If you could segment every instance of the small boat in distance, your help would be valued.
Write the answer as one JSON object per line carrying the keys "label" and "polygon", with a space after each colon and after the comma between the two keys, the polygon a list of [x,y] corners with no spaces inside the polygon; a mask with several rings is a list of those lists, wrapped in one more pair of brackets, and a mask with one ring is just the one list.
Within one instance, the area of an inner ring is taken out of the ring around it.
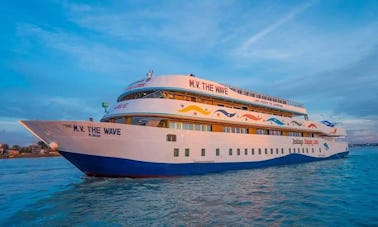
{"label": "small boat in distance", "polygon": [[52,121],[24,120],[19,122],[38,138],[53,148],[88,176],[141,178],[146,177],[164,177],[212,173],[230,170],[248,169],[269,166],[299,163],[340,158],[348,155],[348,144],[339,140],[346,137],[346,130],[336,126],[330,122],[315,122],[308,119],[307,111],[302,104],[282,98],[267,95],[199,78],[193,75],[174,75],[158,76],[148,73],[146,77],[129,85],[109,108],[100,122],[86,121]]}

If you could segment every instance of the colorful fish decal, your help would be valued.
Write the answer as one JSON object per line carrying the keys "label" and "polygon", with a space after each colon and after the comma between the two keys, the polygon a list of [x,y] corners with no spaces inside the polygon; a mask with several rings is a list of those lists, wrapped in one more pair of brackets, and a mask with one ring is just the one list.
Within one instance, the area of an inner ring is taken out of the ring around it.
{"label": "colorful fish decal", "polygon": [[266,121],[271,121],[277,124],[278,125],[284,125],[284,123],[276,118],[270,118]]}
{"label": "colorful fish decal", "polygon": [[292,121],[289,123],[293,123],[297,125],[298,126],[302,126],[302,123],[300,123],[296,121]]}
{"label": "colorful fish decal", "polygon": [[182,112],[196,111],[205,115],[209,115],[211,112],[212,111],[208,111],[198,106],[194,105],[190,105],[188,106],[183,108],[177,111]]}
{"label": "colorful fish decal", "polygon": [[229,113],[226,111],[222,109],[218,109],[220,110],[216,110],[215,112],[220,112],[224,114],[226,116],[231,118],[232,117],[237,113],[230,114],[232,113]]}
{"label": "colorful fish decal", "polygon": [[326,120],[324,120],[320,122],[329,127],[333,127],[336,125]]}
{"label": "colorful fish decal", "polygon": [[258,116],[260,117],[257,117],[251,114],[245,114],[241,116],[241,118],[244,117],[249,118],[249,119],[257,121],[262,119],[262,117]]}
{"label": "colorful fish decal", "polygon": [[323,145],[327,151],[328,149],[329,151],[329,145],[326,143],[324,143]]}
{"label": "colorful fish decal", "polygon": [[312,123],[307,126],[310,128],[317,128],[317,126],[313,123]]}

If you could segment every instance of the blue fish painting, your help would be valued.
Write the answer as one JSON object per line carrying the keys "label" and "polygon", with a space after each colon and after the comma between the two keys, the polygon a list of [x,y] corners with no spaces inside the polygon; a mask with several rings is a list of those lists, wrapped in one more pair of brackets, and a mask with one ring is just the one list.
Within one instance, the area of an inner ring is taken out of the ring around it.
{"label": "blue fish painting", "polygon": [[327,151],[328,149],[329,151],[329,147],[327,143],[324,143],[323,145]]}
{"label": "blue fish painting", "polygon": [[266,121],[271,121],[277,124],[278,125],[284,125],[284,123],[276,118],[270,118]]}
{"label": "blue fish painting", "polygon": [[218,110],[214,111],[216,112],[220,112],[224,114],[226,116],[231,118],[232,117],[237,113],[233,113],[233,114],[227,112],[227,111],[220,109]]}
{"label": "blue fish painting", "polygon": [[324,120],[320,122],[329,127],[333,127],[336,125],[326,120]]}

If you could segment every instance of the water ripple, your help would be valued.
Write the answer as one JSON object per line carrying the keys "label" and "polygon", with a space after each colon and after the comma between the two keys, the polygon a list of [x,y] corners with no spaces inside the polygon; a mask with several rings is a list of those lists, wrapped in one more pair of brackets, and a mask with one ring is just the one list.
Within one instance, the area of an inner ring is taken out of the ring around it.
{"label": "water ripple", "polygon": [[0,196],[0,209],[6,211],[1,214],[0,225],[7,226],[54,225],[117,226],[244,226],[256,225],[283,226],[301,225],[305,226],[378,225],[378,218],[375,211],[378,210],[378,178],[375,166],[378,161],[378,148],[355,148],[347,159],[311,163],[240,171],[231,171],[226,173],[163,179],[117,179],[85,177],[62,158],[47,159],[9,160],[1,160],[0,177],[3,192]]}

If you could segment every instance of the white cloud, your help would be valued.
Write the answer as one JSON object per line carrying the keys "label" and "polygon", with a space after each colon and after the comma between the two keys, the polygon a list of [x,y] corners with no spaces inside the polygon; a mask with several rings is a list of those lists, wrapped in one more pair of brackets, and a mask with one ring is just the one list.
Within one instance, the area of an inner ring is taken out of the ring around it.
{"label": "white cloud", "polygon": [[[313,5],[313,1],[309,1],[301,4],[292,9],[292,10],[285,15],[255,34],[250,37],[245,41],[242,43],[240,47],[236,49],[237,54],[244,56],[252,55],[253,57],[253,45],[257,42],[270,34],[294,18],[299,14],[304,11],[308,8]],[[273,53],[272,57],[273,56],[277,56],[277,53]],[[277,52],[275,51],[270,51],[273,52]]]}

